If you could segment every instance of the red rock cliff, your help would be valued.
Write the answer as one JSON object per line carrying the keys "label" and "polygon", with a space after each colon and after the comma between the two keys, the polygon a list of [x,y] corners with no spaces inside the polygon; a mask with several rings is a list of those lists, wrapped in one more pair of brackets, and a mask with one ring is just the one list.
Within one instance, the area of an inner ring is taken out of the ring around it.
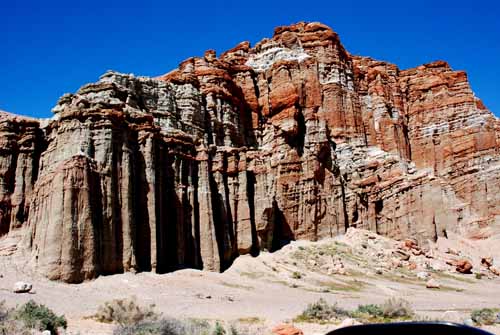
{"label": "red rock cliff", "polygon": [[185,266],[222,271],[240,254],[255,253],[262,249],[274,250],[293,239],[318,239],[344,233],[352,225],[397,238],[413,235],[423,241],[435,239],[450,230],[468,234],[480,226],[492,233],[500,227],[500,123],[472,93],[465,72],[454,72],[445,62],[437,62],[402,71],[392,64],[349,54],[331,29],[319,23],[302,23],[276,28],[273,38],[263,40],[253,47],[246,41],[217,57],[214,51],[207,51],[204,57],[185,60],[176,70],[155,79],[108,72],[96,83],[84,86],[76,93],[63,96],[54,109],[55,118],[44,122],[2,114],[0,122],[2,147],[0,163],[1,196],[0,235],[16,229],[26,229],[26,247],[33,253],[33,265],[51,279],[77,282],[103,274],[133,271],[168,272]]}

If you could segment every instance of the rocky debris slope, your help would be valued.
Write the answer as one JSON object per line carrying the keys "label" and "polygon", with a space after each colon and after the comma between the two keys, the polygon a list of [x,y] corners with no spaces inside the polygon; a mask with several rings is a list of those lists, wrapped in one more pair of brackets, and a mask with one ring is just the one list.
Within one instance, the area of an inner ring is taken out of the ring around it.
{"label": "rocky debris slope", "polygon": [[[463,292],[465,283],[470,284],[498,280],[498,275],[490,269],[480,265],[484,258],[478,257],[477,252],[485,252],[480,246],[474,243],[464,246],[460,238],[454,237],[448,240],[440,237],[437,242],[421,245],[414,239],[408,239],[397,241],[363,229],[349,228],[344,235],[315,242],[303,241],[296,241],[273,253],[262,253],[257,259],[246,256],[238,258],[226,273],[282,284],[288,287],[319,293],[360,292],[377,292],[388,295],[404,294],[393,287],[404,283],[405,290],[434,289],[444,292]],[[487,254],[496,256],[490,259],[497,259],[500,254],[499,248],[495,248]],[[451,244],[455,247],[462,246],[462,252],[447,247]],[[468,267],[468,271],[463,271],[464,267]]]}
{"label": "rocky debris slope", "polygon": [[454,72],[445,62],[437,62],[402,71],[394,65],[348,54],[331,28],[319,23],[300,23],[275,29],[274,36],[251,47],[246,41],[217,57],[214,51],[207,51],[203,57],[190,58],[168,74],[152,79],[108,71],[97,83],[85,85],[76,94],[66,94],[57,102],[52,120],[38,121],[2,113],[0,120],[2,149],[0,161],[1,198],[0,235],[20,228],[27,231],[24,244],[31,252],[33,265],[50,278],[76,283],[103,274],[136,271],[166,272],[185,267],[225,270],[238,255],[276,249],[294,239],[316,240],[345,233],[349,227],[363,228],[395,238],[414,237],[422,243],[455,232],[482,239],[494,235],[499,228],[500,198],[500,123],[472,93],[464,72]]}

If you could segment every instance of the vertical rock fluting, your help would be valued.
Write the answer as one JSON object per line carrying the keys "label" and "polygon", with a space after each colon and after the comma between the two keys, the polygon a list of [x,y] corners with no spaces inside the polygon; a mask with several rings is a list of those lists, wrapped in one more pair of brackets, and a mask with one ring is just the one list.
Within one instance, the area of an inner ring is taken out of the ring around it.
{"label": "vertical rock fluting", "polygon": [[4,112],[0,112],[0,236],[7,234],[9,231],[20,227],[28,220],[30,202],[33,186],[37,178],[39,157],[44,147],[44,139],[38,120],[20,117]]}
{"label": "vertical rock fluting", "polygon": [[453,72],[445,62],[436,62],[401,72],[395,65],[349,54],[341,44],[337,34],[321,23],[301,23],[276,29],[273,37],[252,47],[246,41],[217,57],[214,51],[207,51],[203,57],[191,58],[181,63],[178,69],[156,79],[108,72],[97,81],[59,99],[52,120],[38,121],[2,113],[0,121],[2,148],[0,160],[1,201],[0,234],[26,227],[34,265],[50,278],[74,283],[104,274],[134,271],[166,272],[185,267],[222,271],[240,254],[255,253],[262,249],[275,250],[294,239],[316,239],[342,234],[350,226],[363,227],[394,238],[413,236],[425,242],[446,234],[446,230],[474,231],[474,227],[488,225],[492,234],[499,226],[500,165],[499,161],[500,123],[473,94],[463,72]]}

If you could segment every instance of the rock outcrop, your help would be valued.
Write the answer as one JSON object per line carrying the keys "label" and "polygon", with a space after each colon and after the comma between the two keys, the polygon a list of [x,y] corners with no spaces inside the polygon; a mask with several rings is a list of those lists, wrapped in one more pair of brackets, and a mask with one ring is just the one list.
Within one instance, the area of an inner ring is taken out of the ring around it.
{"label": "rock outcrop", "polygon": [[108,71],[97,83],[85,85],[76,94],[66,94],[57,102],[52,120],[34,120],[3,113],[0,119],[2,150],[0,161],[1,200],[0,235],[16,229],[26,229],[26,248],[31,250],[33,266],[50,278],[75,283],[102,274],[136,271],[166,272],[185,267],[224,271],[238,255],[276,249],[294,239],[315,240],[344,233],[350,227],[364,228],[395,238],[413,237],[422,243],[455,231],[483,239],[500,228],[500,123],[472,93],[465,73],[453,71],[445,62],[439,61],[403,71],[395,65],[349,54],[331,29],[319,23],[302,23],[276,28],[274,36],[253,46],[246,41],[217,57],[214,51],[207,51],[203,57],[188,59],[170,73],[153,79]]}

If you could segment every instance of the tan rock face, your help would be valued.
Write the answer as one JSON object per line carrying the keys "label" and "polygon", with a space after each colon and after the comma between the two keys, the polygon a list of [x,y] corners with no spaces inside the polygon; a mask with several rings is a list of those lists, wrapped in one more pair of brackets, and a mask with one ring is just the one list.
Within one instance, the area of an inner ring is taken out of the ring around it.
{"label": "tan rock face", "polygon": [[6,114],[0,114],[0,235],[21,227],[27,228],[26,244],[33,254],[33,265],[50,278],[74,283],[103,274],[131,271],[168,272],[185,266],[217,271],[227,268],[237,255],[276,249],[294,239],[318,239],[344,233],[349,226],[364,228],[398,239],[412,237],[416,246],[453,231],[474,235],[476,227],[498,229],[500,209],[500,123],[471,92],[465,73],[452,71],[445,62],[437,62],[402,71],[394,65],[364,57],[350,56],[331,29],[319,23],[301,23],[276,29],[274,36],[251,47],[247,41],[217,57],[214,51],[207,51],[203,57],[187,59],[174,71],[154,79],[110,72],[73,94],[64,95],[53,110],[55,118],[41,122]]}
{"label": "tan rock face", "polygon": [[4,112],[0,112],[0,236],[9,232],[10,230],[18,228],[26,221],[29,215],[29,209],[32,190],[38,174],[38,166],[41,152],[45,149],[45,142],[42,131],[37,120],[17,116]]}

